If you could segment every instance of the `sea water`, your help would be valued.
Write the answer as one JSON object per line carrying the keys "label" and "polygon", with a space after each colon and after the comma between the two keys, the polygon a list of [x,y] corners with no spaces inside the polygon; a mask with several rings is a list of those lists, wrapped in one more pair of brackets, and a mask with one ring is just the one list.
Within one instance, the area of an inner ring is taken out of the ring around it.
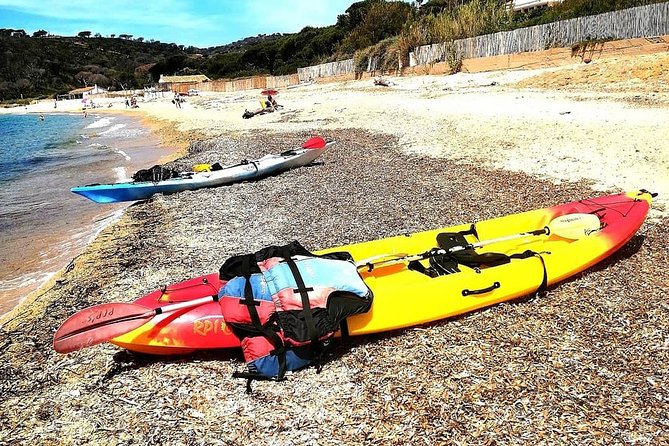
{"label": "sea water", "polygon": [[57,114],[38,115],[32,114],[15,115],[0,115],[0,315],[10,310],[29,294],[45,283],[84,249],[104,227],[119,217],[127,204],[100,205],[70,192],[70,188],[81,185],[127,181],[134,171],[156,164],[167,152],[160,148],[157,139],[137,121],[125,116]]}

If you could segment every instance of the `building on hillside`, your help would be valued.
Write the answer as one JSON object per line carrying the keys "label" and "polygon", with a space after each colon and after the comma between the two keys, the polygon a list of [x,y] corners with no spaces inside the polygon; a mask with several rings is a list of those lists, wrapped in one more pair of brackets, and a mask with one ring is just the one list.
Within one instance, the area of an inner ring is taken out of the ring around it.
{"label": "building on hillside", "polygon": [[523,12],[544,7],[550,7],[562,2],[564,0],[511,0],[507,2],[513,10],[517,12]]}
{"label": "building on hillside", "polygon": [[189,88],[195,88],[196,84],[204,82],[209,82],[210,80],[207,76],[203,75],[170,76],[161,75],[159,81],[158,80],[159,85],[164,86],[175,92],[185,93]]}
{"label": "building on hillside", "polygon": [[89,96],[108,92],[108,90],[104,88],[100,87],[96,84],[93,86],[84,87],[72,90],[66,95],[59,95],[57,99],[83,99]]}

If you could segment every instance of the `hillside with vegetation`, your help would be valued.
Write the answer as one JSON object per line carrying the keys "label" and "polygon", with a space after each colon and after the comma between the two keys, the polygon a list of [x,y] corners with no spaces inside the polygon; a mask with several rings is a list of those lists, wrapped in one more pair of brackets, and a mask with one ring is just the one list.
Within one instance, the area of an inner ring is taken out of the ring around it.
{"label": "hillside with vegetation", "polygon": [[408,53],[417,46],[463,38],[657,2],[659,0],[566,0],[555,7],[522,14],[513,13],[503,0],[437,0],[408,2],[380,0],[363,0],[353,4],[339,15],[335,24],[325,27],[306,27],[297,33],[262,35],[221,46],[206,48],[187,47],[123,34],[105,37],[85,30],[72,37],[51,36],[45,29],[29,35],[24,30],[0,29],[0,100],[52,97],[80,87],[96,85],[114,90],[141,88],[156,83],[161,74],[174,75],[204,74],[213,79],[242,77],[261,74],[280,75],[295,73],[297,68],[354,57],[358,66],[365,67],[369,57],[378,58],[381,69],[395,69],[399,59],[408,64]]}

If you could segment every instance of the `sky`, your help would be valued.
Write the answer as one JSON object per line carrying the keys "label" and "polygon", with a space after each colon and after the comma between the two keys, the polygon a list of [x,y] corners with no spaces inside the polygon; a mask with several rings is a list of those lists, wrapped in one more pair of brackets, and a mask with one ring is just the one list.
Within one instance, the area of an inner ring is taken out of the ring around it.
{"label": "sky", "polygon": [[319,27],[334,25],[339,14],[343,14],[355,0],[171,0],[116,0],[94,1],[60,0],[0,0],[0,28],[22,29],[30,35],[39,30],[44,30],[54,35],[75,36],[83,30],[104,36],[126,34],[151,40],[201,48],[222,45],[260,34],[285,33],[295,33],[307,26]]}

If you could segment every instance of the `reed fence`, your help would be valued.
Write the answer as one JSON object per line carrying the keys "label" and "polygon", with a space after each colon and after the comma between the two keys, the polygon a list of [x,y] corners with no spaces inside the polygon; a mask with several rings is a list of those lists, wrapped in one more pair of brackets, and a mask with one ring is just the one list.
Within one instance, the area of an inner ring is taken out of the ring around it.
{"label": "reed fence", "polygon": [[354,59],[347,59],[341,61],[331,62],[303,68],[298,68],[297,73],[300,82],[308,82],[320,77],[327,77],[340,76],[338,75],[353,73],[355,70],[355,66]]}
{"label": "reed fence", "polygon": [[[453,49],[460,58],[467,59],[543,50],[555,47],[568,47],[580,42],[595,40],[614,40],[665,35],[669,34],[669,3],[658,3],[628,9],[572,19],[510,31],[468,38],[454,41]],[[414,50],[411,59],[411,66],[445,61],[447,56],[447,43],[439,43],[419,47]]]}
{"label": "reed fence", "polygon": [[[555,47],[565,47],[589,40],[612,40],[669,35],[669,2],[665,2],[541,25],[504,32],[457,40],[451,43],[441,43],[417,47],[410,55],[410,66],[425,65],[446,60],[450,51],[454,51],[457,56],[463,59],[467,59],[543,50]],[[284,76],[259,76],[241,79],[213,81],[200,83],[173,85],[171,90],[185,92],[189,89],[223,92],[271,88],[283,88],[296,85],[324,77],[332,77],[359,72],[353,58],[298,69],[296,74]],[[380,60],[377,56],[369,59],[366,72],[372,73],[377,70]]]}

